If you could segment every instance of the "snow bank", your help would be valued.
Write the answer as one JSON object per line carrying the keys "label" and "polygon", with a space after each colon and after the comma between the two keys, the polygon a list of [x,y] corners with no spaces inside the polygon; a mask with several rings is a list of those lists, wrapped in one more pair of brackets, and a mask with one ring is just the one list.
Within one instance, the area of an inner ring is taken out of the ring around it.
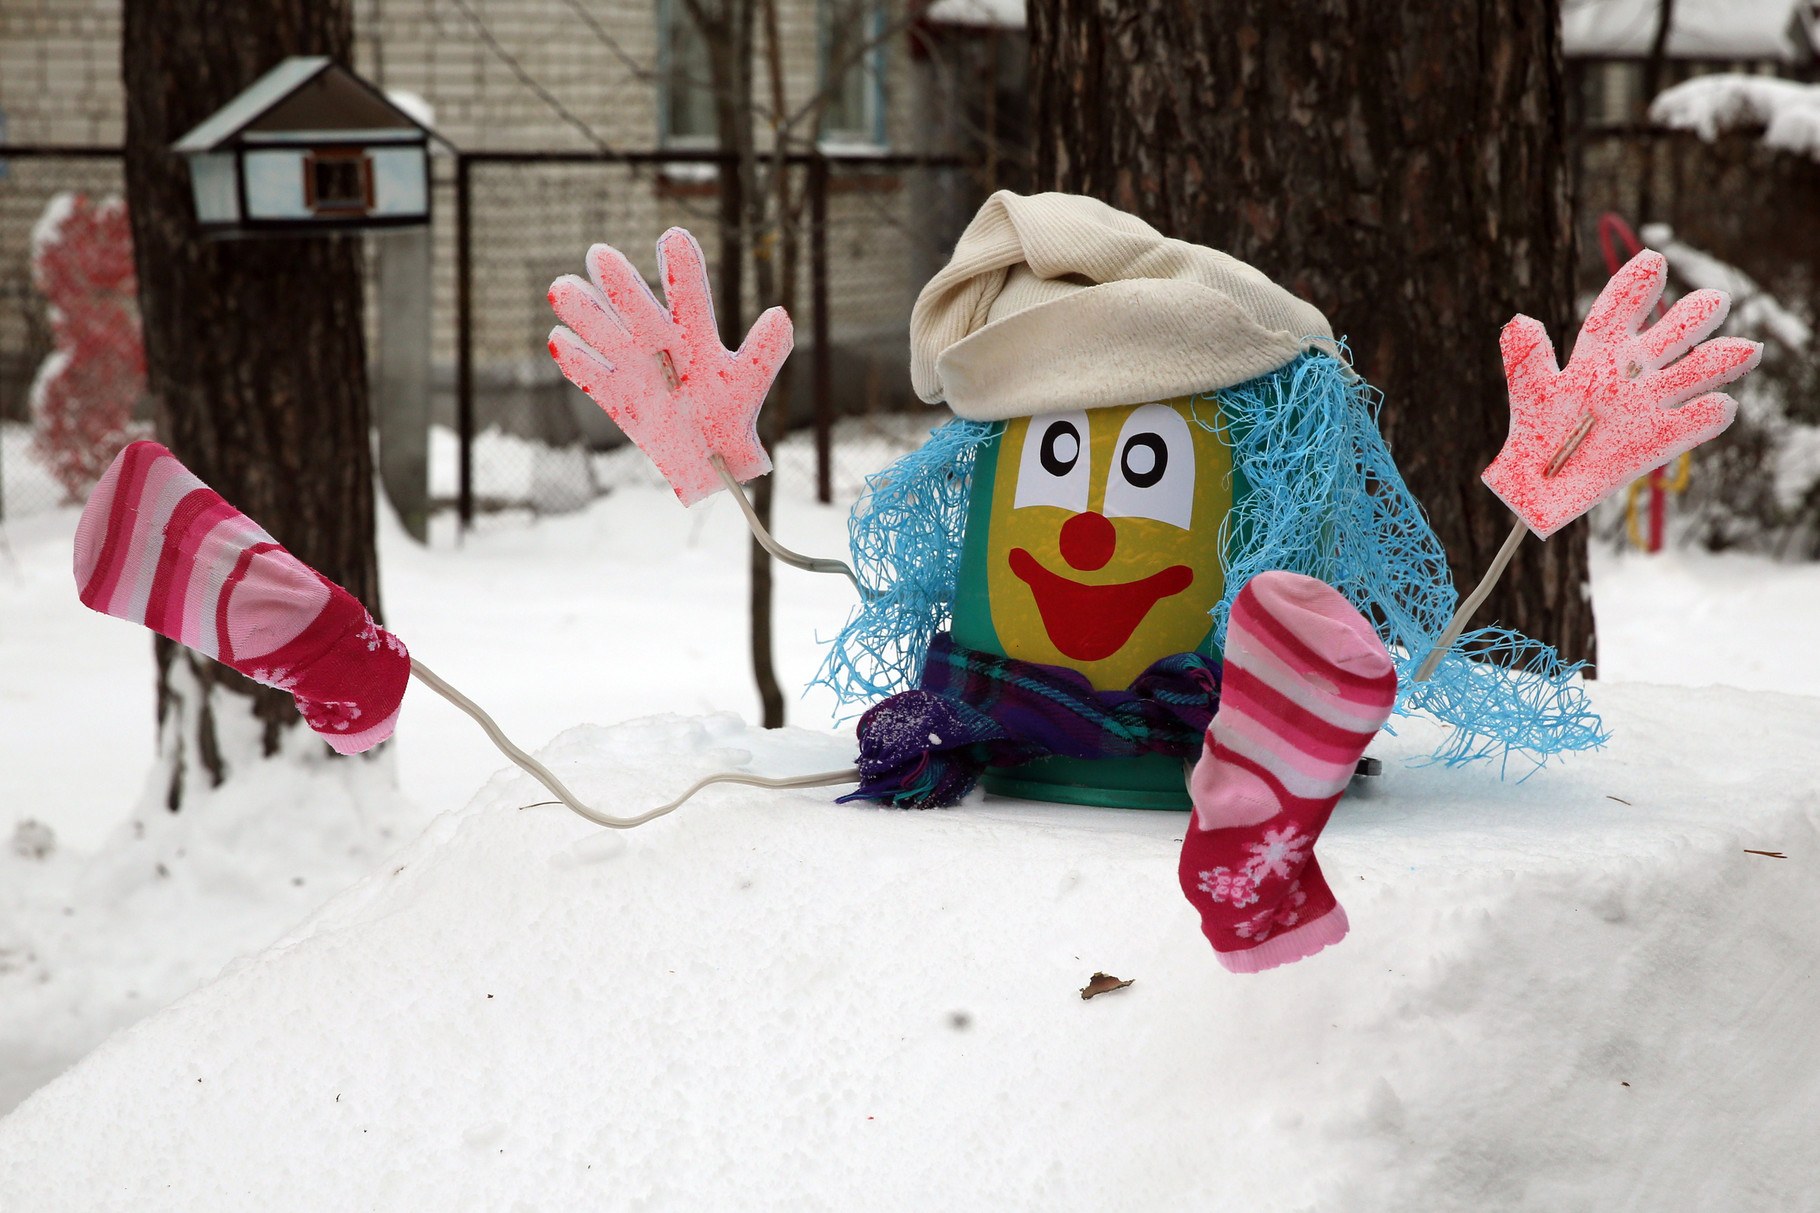
{"label": "snow bank", "polygon": [[[1820,562],[1779,562],[1739,552],[1710,553],[1682,548],[1651,556],[1594,543],[1589,550],[1598,625],[1598,668],[1604,679],[1672,681],[1691,689],[1719,684],[1750,691],[1792,691],[1820,694],[1820,644],[1810,642],[1816,605],[1820,600]],[[1690,689],[1682,691],[1684,702],[1701,703],[1706,692]],[[1609,684],[1599,681],[1592,689],[1596,704],[1602,704]]]}
{"label": "snow bank", "polygon": [[[1646,244],[1664,253],[1676,278],[1695,288],[1713,288],[1729,293],[1733,302],[1726,332],[1779,344],[1788,355],[1804,358],[1812,343],[1812,329],[1808,322],[1738,268],[1676,238],[1669,224],[1646,224],[1641,233]],[[1771,439],[1771,452],[1766,468],[1773,497],[1780,509],[1793,513],[1820,479],[1820,428],[1791,419],[1778,397],[1761,391],[1759,385],[1747,381],[1738,393],[1740,410]]]}
{"label": "snow bank", "polygon": [[1762,141],[1769,147],[1789,150],[1820,160],[1820,86],[1771,77],[1740,74],[1717,74],[1690,79],[1659,94],[1650,105],[1651,120],[1669,128],[1695,131],[1702,139],[1710,141],[1720,133],[1739,129],[1763,131]]}
{"label": "snow bank", "polygon": [[[110,1041],[0,1122],[0,1208],[112,1210],[254,1208],[1273,1208],[1787,1208],[1810,1169],[1820,1055],[1807,1018],[1820,993],[1816,883],[1819,699],[1601,683],[1597,700],[1617,736],[1609,749],[1515,785],[1490,771],[1405,767],[1435,742],[1419,725],[1375,751],[1392,760],[1379,787],[1340,806],[1321,854],[1355,926],[1352,938],[1306,963],[1251,979],[1218,968],[1174,882],[1180,814],[1089,810],[993,800],[925,814],[835,806],[827,794],[722,789],[631,835],[602,835],[506,774],[276,946]],[[848,739],[798,730],[765,734],[721,715],[570,729],[541,753],[581,793],[627,811],[728,764],[781,774],[845,764]],[[1086,1003],[1075,992],[1098,969],[1136,983]]]}
{"label": "snow bank", "polygon": [[[0,422],[0,521],[9,521],[53,510],[61,504],[65,495],[63,489],[33,450],[33,431],[30,426],[11,422]],[[40,369],[62,355],[52,353]]]}
{"label": "snow bank", "polygon": [[[160,786],[149,786],[139,804],[100,847],[87,854],[59,844],[54,830],[29,813],[56,814],[54,805],[15,803],[22,817],[11,833],[42,831],[43,847],[0,849],[0,1059],[0,1109],[7,1109],[111,1034],[214,978],[228,959],[261,950],[330,898],[373,870],[390,850],[415,834],[423,819],[392,784],[389,759],[333,763],[310,735],[291,737],[292,752],[271,763],[254,760],[255,736],[222,737],[237,777],[216,791],[192,793],[182,814],[166,811]],[[0,1209],[30,1208],[9,1202],[0,1180]],[[129,735],[149,729],[149,718],[140,718]]]}

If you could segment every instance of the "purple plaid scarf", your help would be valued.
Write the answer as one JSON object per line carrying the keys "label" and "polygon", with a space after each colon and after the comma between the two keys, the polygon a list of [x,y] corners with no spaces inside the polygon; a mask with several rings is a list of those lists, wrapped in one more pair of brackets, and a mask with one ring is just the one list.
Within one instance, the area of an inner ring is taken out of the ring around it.
{"label": "purple plaid scarf", "polygon": [[891,696],[870,708],[858,721],[860,788],[840,800],[875,800],[906,808],[941,807],[958,803],[988,767],[1014,766],[1052,755],[1086,758],[1131,757],[1154,751],[1190,761],[1199,756],[1203,735],[1218,705],[1220,663],[1199,653],[1174,654],[1156,661],[1124,691],[1097,691],[1079,671],[988,654],[959,646],[944,632],[933,639],[919,689]]}

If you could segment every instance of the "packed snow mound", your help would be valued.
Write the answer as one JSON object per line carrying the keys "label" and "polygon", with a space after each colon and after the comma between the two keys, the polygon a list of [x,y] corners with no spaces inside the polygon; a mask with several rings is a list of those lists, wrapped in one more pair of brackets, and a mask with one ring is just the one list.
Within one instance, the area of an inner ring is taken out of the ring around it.
{"label": "packed snow mound", "polygon": [[[907,812],[831,804],[833,793],[714,788],[677,813],[629,834],[606,834],[553,807],[530,781],[508,772],[282,941],[108,1042],[0,1122],[0,1208],[119,1210],[287,1209],[1163,1209],[1794,1208],[1820,1110],[1820,1051],[1807,1020],[1820,995],[1819,699],[1740,691],[1599,684],[1598,705],[1615,732],[1609,749],[1511,783],[1490,767],[1408,766],[1436,743],[1418,724],[1376,746],[1387,774],[1341,804],[1319,853],[1354,925],[1350,938],[1301,964],[1246,978],[1218,967],[1174,878],[1185,816],[976,799],[952,811]],[[737,766],[779,775],[845,765],[852,741],[838,734],[759,731],[720,715],[568,730],[540,755],[581,794],[620,813],[651,805],[707,771]],[[1097,969],[1134,983],[1088,1002],[1077,993]]]}
{"label": "packed snow mound", "polygon": [[[307,729],[291,730],[282,757],[262,761],[257,723],[250,716],[222,715],[217,739],[235,777],[217,789],[191,789],[181,814],[166,809],[166,782],[154,774],[139,802],[99,848],[86,854],[61,845],[54,831],[32,819],[22,820],[0,856],[0,1060],[0,1115],[109,1035],[215,977],[228,960],[267,946],[337,893],[373,871],[393,848],[417,835],[425,819],[392,785],[390,755],[354,762],[335,761]],[[0,1211],[17,1208],[0,1196]]]}

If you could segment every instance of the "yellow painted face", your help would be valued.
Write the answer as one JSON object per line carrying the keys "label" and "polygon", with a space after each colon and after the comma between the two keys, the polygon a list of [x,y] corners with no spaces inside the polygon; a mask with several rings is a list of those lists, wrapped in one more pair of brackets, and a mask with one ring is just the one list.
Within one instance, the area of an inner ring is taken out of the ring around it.
{"label": "yellow painted face", "polygon": [[1149,664],[1164,656],[1196,648],[1211,628],[1209,613],[1223,592],[1219,531],[1230,505],[1229,453],[1217,435],[1196,421],[1188,397],[1159,402],[1042,415],[1009,421],[1001,443],[990,513],[986,575],[992,622],[1005,652],[1014,658],[1079,669],[1097,689],[1123,689]]}

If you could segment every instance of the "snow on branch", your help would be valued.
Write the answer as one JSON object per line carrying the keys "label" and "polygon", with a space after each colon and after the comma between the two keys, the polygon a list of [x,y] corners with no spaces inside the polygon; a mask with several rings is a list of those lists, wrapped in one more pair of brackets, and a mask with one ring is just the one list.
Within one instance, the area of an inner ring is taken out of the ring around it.
{"label": "snow on branch", "polygon": [[1820,160],[1820,86],[1771,77],[1737,74],[1717,74],[1690,79],[1659,94],[1650,105],[1651,121],[1666,127],[1693,131],[1708,142],[1724,131],[1761,129],[1765,146],[1796,152]]}
{"label": "snow on branch", "polygon": [[1742,270],[1676,238],[1668,224],[1650,224],[1643,227],[1642,237],[1648,245],[1666,256],[1674,276],[1694,289],[1711,288],[1727,292],[1733,299],[1732,317],[1738,330],[1746,335],[1768,338],[1797,353],[1808,349],[1812,335],[1810,325]]}

